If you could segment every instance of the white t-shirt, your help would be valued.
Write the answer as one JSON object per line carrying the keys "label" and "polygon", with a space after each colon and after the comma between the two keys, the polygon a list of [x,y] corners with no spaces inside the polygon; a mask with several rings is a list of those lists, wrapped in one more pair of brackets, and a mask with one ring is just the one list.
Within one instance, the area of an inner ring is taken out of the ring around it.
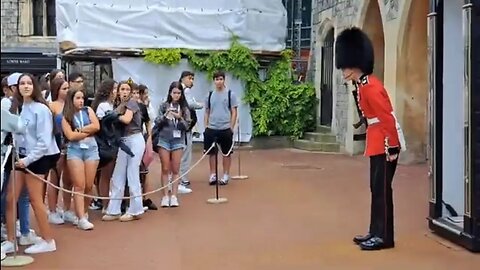
{"label": "white t-shirt", "polygon": [[96,111],[96,114],[99,119],[102,119],[106,114],[106,112],[114,110],[113,106],[114,105],[109,102],[103,102],[99,104]]}

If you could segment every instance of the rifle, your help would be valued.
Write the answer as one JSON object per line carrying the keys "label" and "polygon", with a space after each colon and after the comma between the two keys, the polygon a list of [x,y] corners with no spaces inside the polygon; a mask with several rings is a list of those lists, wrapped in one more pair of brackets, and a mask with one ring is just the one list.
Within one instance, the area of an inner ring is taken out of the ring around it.
{"label": "rifle", "polygon": [[[360,120],[356,123],[353,124],[353,127],[356,129],[360,128],[363,125],[368,126],[366,119],[363,115],[358,102],[358,87],[357,85],[354,81],[353,84],[355,88],[352,92],[357,110],[358,115]],[[362,141],[366,140],[366,133],[362,133],[364,134],[354,134],[353,136],[353,140],[356,141]],[[348,91],[348,86],[346,82],[345,85]]]}
{"label": "rifle", "polygon": [[360,128],[361,126],[365,124],[366,128],[368,125],[366,119],[363,115],[358,102],[358,87],[356,83],[353,83],[355,90],[352,91],[352,95],[353,95],[359,118],[359,120],[358,122],[353,124],[353,127],[356,129]]}

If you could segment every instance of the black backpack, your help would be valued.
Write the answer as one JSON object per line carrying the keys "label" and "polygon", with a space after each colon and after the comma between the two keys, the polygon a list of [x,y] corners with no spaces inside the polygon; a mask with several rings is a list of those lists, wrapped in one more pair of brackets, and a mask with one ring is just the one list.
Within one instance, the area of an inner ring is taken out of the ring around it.
{"label": "black backpack", "polygon": [[189,132],[191,131],[196,124],[198,120],[196,112],[196,110],[194,109],[189,108],[190,112],[191,121],[189,126],[186,131]]}

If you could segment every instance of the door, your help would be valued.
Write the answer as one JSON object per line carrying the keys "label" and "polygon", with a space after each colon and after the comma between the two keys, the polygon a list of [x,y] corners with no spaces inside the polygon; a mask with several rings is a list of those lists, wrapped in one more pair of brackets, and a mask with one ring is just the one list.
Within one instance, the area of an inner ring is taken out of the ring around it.
{"label": "door", "polygon": [[329,31],[324,41],[321,51],[322,58],[321,73],[320,101],[320,124],[322,125],[331,126],[332,119],[333,99],[333,67],[334,45],[334,30],[332,27]]}

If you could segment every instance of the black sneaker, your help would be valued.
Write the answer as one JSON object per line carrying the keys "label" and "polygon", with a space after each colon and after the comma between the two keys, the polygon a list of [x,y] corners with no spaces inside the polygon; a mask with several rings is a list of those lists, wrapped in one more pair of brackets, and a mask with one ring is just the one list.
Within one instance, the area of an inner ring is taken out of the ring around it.
{"label": "black sneaker", "polygon": [[93,199],[89,207],[90,210],[99,210],[103,208],[102,205],[101,201],[96,199]]}
{"label": "black sneaker", "polygon": [[143,206],[146,207],[150,210],[158,210],[158,208],[153,202],[151,199],[147,199],[143,201]]}

